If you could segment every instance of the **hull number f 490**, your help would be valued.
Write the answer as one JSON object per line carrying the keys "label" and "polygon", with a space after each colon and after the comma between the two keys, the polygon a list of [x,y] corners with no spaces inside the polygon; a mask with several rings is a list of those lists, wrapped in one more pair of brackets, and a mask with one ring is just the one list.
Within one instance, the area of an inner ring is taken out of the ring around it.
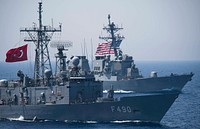
{"label": "hull number f 490", "polygon": [[131,113],[132,112],[132,108],[129,106],[111,106],[111,112],[115,112],[126,113]]}

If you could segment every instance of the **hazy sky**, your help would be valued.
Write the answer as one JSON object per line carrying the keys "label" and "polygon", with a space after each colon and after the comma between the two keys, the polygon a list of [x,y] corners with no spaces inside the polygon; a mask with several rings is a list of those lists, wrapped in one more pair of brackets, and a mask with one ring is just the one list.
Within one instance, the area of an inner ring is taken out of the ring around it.
{"label": "hazy sky", "polygon": [[[67,55],[82,55],[81,43],[83,47],[84,38],[88,48],[88,55],[91,55],[91,38],[94,46],[93,52],[95,52],[97,44],[103,41],[98,39],[99,35],[103,32],[102,29],[103,25],[107,25],[107,15],[111,13],[111,20],[120,26],[122,25],[124,29],[121,33],[125,36],[125,38],[121,45],[123,52],[133,56],[134,60],[200,60],[200,0],[43,0],[43,25],[51,25],[52,17],[53,19],[54,27],[58,27],[59,23],[62,23],[62,35],[55,34],[55,39],[69,40],[73,42],[73,47],[69,51]],[[38,24],[38,0],[0,0],[0,61],[4,61],[7,50],[24,44],[23,39],[26,35],[20,32],[20,27],[32,27],[33,23],[34,22]],[[34,44],[29,42],[29,59],[34,60]],[[54,48],[50,48],[51,56],[52,57],[56,51]]]}

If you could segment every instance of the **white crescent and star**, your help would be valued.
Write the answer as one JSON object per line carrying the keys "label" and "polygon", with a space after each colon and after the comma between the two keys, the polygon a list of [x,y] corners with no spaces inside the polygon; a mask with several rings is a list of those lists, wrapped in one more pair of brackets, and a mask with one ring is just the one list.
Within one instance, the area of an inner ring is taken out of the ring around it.
{"label": "white crescent and star", "polygon": [[14,57],[18,58],[21,58],[22,57],[24,53],[23,54],[23,50],[19,50],[20,54],[18,57],[16,56],[18,55],[14,54]]}
{"label": "white crescent and star", "polygon": [[23,50],[20,50],[20,54],[21,52],[20,56],[16,57],[18,58],[21,58],[22,57],[24,53],[23,54]]}

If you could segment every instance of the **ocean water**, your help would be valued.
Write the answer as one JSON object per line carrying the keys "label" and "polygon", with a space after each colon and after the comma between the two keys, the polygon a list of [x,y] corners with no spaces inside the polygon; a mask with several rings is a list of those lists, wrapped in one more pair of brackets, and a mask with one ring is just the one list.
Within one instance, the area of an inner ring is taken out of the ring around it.
{"label": "ocean water", "polygon": [[[176,73],[180,74],[193,72],[194,74],[192,81],[186,84],[181,93],[159,124],[151,123],[127,122],[128,121],[100,123],[91,122],[83,123],[74,122],[68,123],[70,122],[46,121],[36,122],[24,121],[20,121],[0,120],[0,129],[73,129],[79,128],[86,129],[90,128],[103,129],[108,129],[106,128],[114,129],[118,128],[129,129],[133,129],[131,128],[138,129],[200,129],[200,61],[176,61],[172,62],[162,61],[153,62],[143,61],[135,61],[136,65],[139,69],[143,76],[149,76],[151,71],[157,71],[159,76],[164,76],[169,75],[172,73]],[[10,64],[2,62],[0,62],[0,79],[6,79],[10,78],[15,79],[17,78],[16,71],[20,69],[27,75],[32,76],[33,72],[33,63],[14,63]]]}

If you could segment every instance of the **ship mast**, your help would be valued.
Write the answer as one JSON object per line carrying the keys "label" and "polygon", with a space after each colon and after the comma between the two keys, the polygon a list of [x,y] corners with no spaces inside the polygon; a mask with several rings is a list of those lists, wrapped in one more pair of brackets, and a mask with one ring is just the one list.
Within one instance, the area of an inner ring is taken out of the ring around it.
{"label": "ship mast", "polygon": [[108,34],[109,32],[110,36],[104,37],[100,36],[99,39],[102,39],[108,41],[106,42],[110,42],[111,39],[111,44],[110,49],[112,48],[114,49],[114,53],[116,58],[119,56],[119,52],[118,54],[117,50],[119,47],[121,43],[124,38],[124,36],[120,36],[119,34],[116,34],[118,31],[124,29],[122,28],[116,27],[113,21],[111,24],[110,15],[109,13],[108,18],[108,26],[103,28],[103,30],[106,30]]}
{"label": "ship mast", "polygon": [[58,29],[52,27],[54,26],[44,26],[42,23],[42,2],[39,2],[39,12],[38,10],[39,16],[39,27],[36,27],[36,23],[32,28],[26,28],[20,29],[20,32],[27,32],[29,36],[29,38],[24,40],[25,41],[34,42],[35,46],[36,44],[35,54],[35,58],[34,73],[34,77],[36,86],[43,84],[44,86],[45,80],[45,70],[47,69],[52,71],[52,70],[49,53],[48,49],[48,45],[55,31],[56,32],[61,32],[61,26],[60,24]]}

